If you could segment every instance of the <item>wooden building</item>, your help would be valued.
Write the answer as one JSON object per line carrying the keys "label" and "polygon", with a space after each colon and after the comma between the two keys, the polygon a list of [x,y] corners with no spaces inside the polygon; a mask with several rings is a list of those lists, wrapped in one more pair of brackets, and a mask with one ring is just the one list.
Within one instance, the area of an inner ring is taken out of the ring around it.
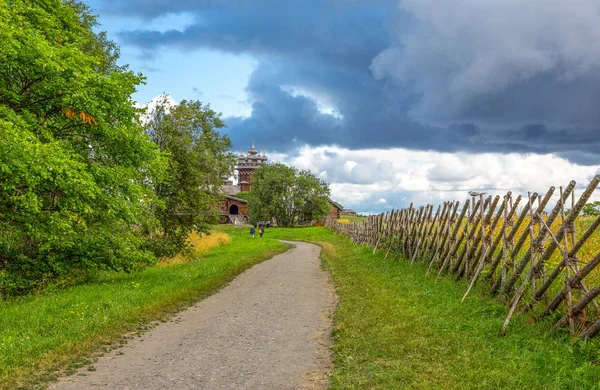
{"label": "wooden building", "polygon": [[234,215],[241,215],[248,216],[248,203],[246,200],[232,196],[226,195],[224,205],[225,210],[227,210],[229,214]]}
{"label": "wooden building", "polygon": [[222,223],[245,224],[247,222],[248,210],[248,203],[246,200],[229,195],[225,195],[224,201],[219,205],[220,209],[221,216],[220,221]]}
{"label": "wooden building", "polygon": [[[243,153],[238,156],[238,163],[236,167],[238,174],[238,184],[234,186],[233,182],[226,177],[223,178],[223,191],[225,194],[224,199],[218,206],[221,216],[221,223],[227,223],[240,224],[247,223],[248,213],[248,202],[235,196],[241,192],[247,192],[251,190],[253,181],[253,176],[255,169],[266,163],[268,159],[264,153],[260,154],[256,148],[253,141],[252,145],[245,156]],[[339,219],[343,210],[343,206],[329,198],[330,209],[326,218],[332,218]]]}
{"label": "wooden building", "polygon": [[351,209],[343,209],[341,212],[341,216],[350,216],[355,217],[357,216],[357,212]]}
{"label": "wooden building", "polygon": [[333,219],[340,219],[342,210],[343,210],[343,206],[329,198],[330,208],[329,212],[326,218]]}
{"label": "wooden building", "polygon": [[240,154],[238,161],[238,166],[235,168],[238,172],[238,183],[241,191],[250,191],[252,185],[254,170],[261,165],[266,163],[268,159],[264,153],[260,155],[254,144],[254,139],[253,143],[247,154],[248,155]]}
{"label": "wooden building", "polygon": [[221,215],[221,222],[238,224],[247,222],[248,214],[248,204],[246,200],[236,197],[237,193],[250,191],[253,183],[253,176],[255,169],[267,162],[268,158],[263,152],[262,156],[255,147],[254,140],[246,155],[242,154],[238,155],[238,163],[235,169],[238,173],[238,184],[234,186],[233,182],[226,177],[223,178],[223,191],[225,195],[224,201],[218,205]]}

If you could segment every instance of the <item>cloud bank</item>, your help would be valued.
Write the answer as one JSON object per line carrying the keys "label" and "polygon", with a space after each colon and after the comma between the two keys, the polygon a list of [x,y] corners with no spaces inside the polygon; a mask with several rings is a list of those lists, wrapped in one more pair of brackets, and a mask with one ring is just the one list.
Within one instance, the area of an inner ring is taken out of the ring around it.
{"label": "cloud bank", "polygon": [[524,2],[519,0],[485,1],[469,0],[446,1],[439,0],[405,0],[400,4],[404,15],[410,15],[412,28],[396,33],[392,45],[374,57],[371,67],[376,78],[389,77],[418,91],[421,97],[409,112],[411,117],[421,122],[446,124],[458,122],[470,122],[486,126],[511,126],[543,124],[551,128],[582,128],[597,129],[600,118],[600,111],[595,108],[600,96],[600,47],[591,43],[600,40],[600,3],[595,0],[564,1],[560,0],[536,0]]}
{"label": "cloud bank", "polygon": [[[600,39],[600,3],[596,0],[535,0],[524,3],[518,0],[459,0],[451,2],[440,0],[369,1],[317,0],[280,2],[265,0],[190,1],[138,0],[121,3],[110,11],[140,18],[155,19],[171,14],[186,14],[190,24],[182,29],[121,31],[121,38],[128,44],[150,53],[166,46],[189,50],[202,47],[232,53],[250,54],[261,60],[247,86],[248,98],[252,111],[250,116],[226,118],[235,144],[262,135],[267,147],[283,151],[306,144],[317,145],[337,144],[349,148],[378,147],[402,147],[420,150],[486,152],[552,152],[585,165],[598,160],[600,111],[596,107],[600,97],[600,47],[594,44]],[[306,91],[304,95],[292,91]]]}
{"label": "cloud bank", "polygon": [[[492,195],[503,195],[509,191],[526,196],[528,191],[544,193],[552,186],[566,186],[572,179],[578,182],[578,195],[600,169],[600,165],[592,166],[579,165],[552,154],[508,154],[486,153],[481,154],[461,153],[450,153],[410,150],[401,148],[354,150],[332,146],[314,148],[307,145],[294,154],[277,156],[279,160],[303,169],[307,169],[332,182],[332,196],[346,207],[365,213],[386,209],[407,207],[411,201],[420,206],[427,203],[438,204],[444,201],[454,200],[465,201],[470,190],[482,191]],[[594,199],[598,198],[600,194],[596,194]]]}
{"label": "cloud bank", "polygon": [[119,33],[120,41],[150,57],[166,47],[187,51],[205,49],[251,56],[259,62],[245,86],[250,114],[224,118],[236,149],[246,149],[253,136],[260,147],[290,164],[310,169],[331,182],[335,198],[361,212],[404,206],[409,202],[437,202],[451,198],[464,199],[464,192],[475,189],[494,191],[544,191],[551,185],[564,185],[573,178],[582,183],[599,169],[600,150],[600,45],[600,1],[596,0],[454,0],[287,0],[208,0],[200,1],[132,0],[115,4],[106,0],[96,0],[112,14],[146,21],[165,20],[174,14],[186,21],[185,26],[124,30]]}

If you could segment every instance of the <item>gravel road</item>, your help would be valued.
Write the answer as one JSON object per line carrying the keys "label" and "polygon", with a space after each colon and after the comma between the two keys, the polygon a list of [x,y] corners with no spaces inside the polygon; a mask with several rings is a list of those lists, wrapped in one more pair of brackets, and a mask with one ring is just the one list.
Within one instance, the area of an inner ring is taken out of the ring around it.
{"label": "gravel road", "polygon": [[328,386],[327,374],[331,366],[330,353],[331,315],[335,306],[336,298],[327,274],[320,269],[319,246],[303,243],[294,243],[295,248],[255,266],[238,277],[223,289],[175,316],[172,321],[160,325],[140,337],[136,337],[125,346],[99,359],[94,365],[96,371],[83,370],[50,386],[54,389],[276,389],[322,389]]}

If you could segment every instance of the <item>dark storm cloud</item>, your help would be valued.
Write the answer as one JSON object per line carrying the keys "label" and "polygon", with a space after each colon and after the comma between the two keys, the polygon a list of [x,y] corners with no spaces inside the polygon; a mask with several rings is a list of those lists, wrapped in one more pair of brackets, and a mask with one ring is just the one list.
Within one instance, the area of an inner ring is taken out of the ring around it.
{"label": "dark storm cloud", "polygon": [[264,0],[255,2],[255,7],[212,5],[197,8],[193,14],[197,22],[181,30],[174,29],[163,32],[148,30],[123,31],[120,36],[126,42],[148,51],[162,47],[175,45],[187,50],[199,47],[207,47],[234,53],[249,53],[260,55],[290,58],[295,61],[316,63],[315,66],[325,65],[340,68],[367,69],[372,59],[384,48],[387,41],[388,33],[382,22],[389,7],[383,8],[358,3],[344,7],[338,7],[327,1],[283,2],[272,4]]}
{"label": "dark storm cloud", "polygon": [[[272,149],[285,150],[295,146],[337,144],[354,149],[367,148],[386,148],[398,146],[416,149],[433,149],[451,151],[460,148],[472,148],[475,137],[470,135],[471,131],[448,131],[421,125],[407,119],[405,111],[389,109],[390,101],[396,106],[408,107],[410,98],[372,79],[367,71],[345,73],[333,68],[322,68],[319,73],[287,61],[262,62],[251,77],[247,89],[252,101],[252,116],[248,118],[229,118],[227,133],[236,144],[248,138],[249,133],[264,140],[263,145]],[[294,96],[282,89],[280,85],[299,85],[316,95],[322,95],[333,104],[340,115],[336,116],[321,112],[315,100],[304,96]]]}
{"label": "dark storm cloud", "polygon": [[[313,145],[336,144],[351,148],[374,148],[403,147],[422,150],[500,152],[555,152],[581,164],[598,163],[600,111],[600,49],[591,43],[600,40],[600,8],[594,0],[553,0],[523,3],[519,0],[499,0],[483,3],[472,0],[444,0],[362,1],[358,0],[288,1],[247,0],[194,1],[138,0],[119,3],[111,12],[143,18],[156,18],[171,13],[186,13],[193,16],[194,23],[182,30],[159,31],[139,30],[121,32],[122,41],[151,53],[166,46],[190,50],[201,47],[256,56],[260,61],[246,88],[253,113],[247,118],[226,118],[229,134],[237,147],[243,147],[251,135],[262,138],[264,147],[284,151],[306,143]],[[336,112],[332,115],[322,108],[323,103]]]}
{"label": "dark storm cloud", "polygon": [[[245,10],[252,9],[254,4],[257,3],[253,0],[180,0],[176,1],[168,0],[134,0],[120,1],[116,2],[112,0],[97,0],[96,8],[103,14],[115,15],[128,17],[133,16],[141,17],[145,19],[154,19],[169,14],[175,14],[185,12],[193,12],[209,8],[215,6],[226,8],[234,8],[240,10]],[[259,3],[267,7],[276,5],[280,0],[264,0]]]}
{"label": "dark storm cloud", "polygon": [[[244,145],[249,133],[264,139],[264,145],[272,149],[284,150],[307,143],[311,145],[327,145],[336,144],[353,149],[402,147],[413,149],[451,152],[456,150],[499,152],[543,152],[544,148],[523,137],[521,131],[511,131],[517,137],[491,136],[470,124],[455,124],[446,128],[423,125],[409,119],[406,114],[415,98],[413,94],[391,87],[384,82],[373,80],[369,72],[342,72],[337,69],[324,67],[316,74],[311,66],[306,67],[284,61],[261,63],[250,79],[247,89],[252,101],[252,116],[248,118],[229,118],[227,132],[236,145]],[[293,96],[279,87],[283,85],[299,85],[317,95],[324,95],[336,108],[339,118],[319,111],[315,100],[301,96]]]}

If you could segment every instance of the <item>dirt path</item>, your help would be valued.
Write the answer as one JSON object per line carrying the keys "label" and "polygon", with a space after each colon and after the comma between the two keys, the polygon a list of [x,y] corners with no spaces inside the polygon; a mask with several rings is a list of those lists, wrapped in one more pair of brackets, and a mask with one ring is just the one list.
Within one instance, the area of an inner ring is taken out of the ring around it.
{"label": "dirt path", "polygon": [[50,387],[57,389],[88,389],[92,388],[123,389],[319,389],[328,387],[327,373],[330,367],[329,353],[331,326],[331,314],[335,305],[335,295],[326,275],[320,268],[319,247],[304,243],[295,243],[296,247],[248,270],[219,292],[178,314],[173,321],[160,325],[149,332],[131,341],[124,347],[102,358],[94,364],[96,371],[90,372],[86,370],[62,379]]}

